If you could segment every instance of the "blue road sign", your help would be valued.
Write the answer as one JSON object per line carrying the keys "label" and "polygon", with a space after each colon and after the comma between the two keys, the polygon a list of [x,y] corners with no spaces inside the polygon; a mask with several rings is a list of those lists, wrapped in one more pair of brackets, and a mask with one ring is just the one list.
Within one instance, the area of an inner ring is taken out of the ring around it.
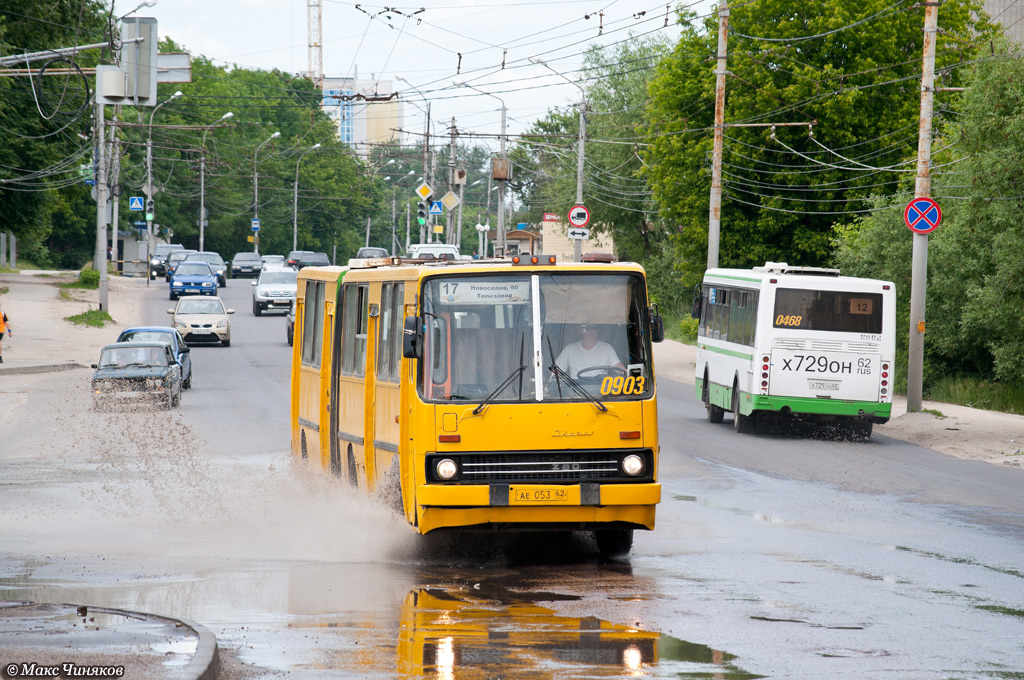
{"label": "blue road sign", "polygon": [[137,196],[133,196],[129,198],[129,211],[144,211],[144,201],[143,197]]}
{"label": "blue road sign", "polygon": [[251,228],[253,232],[258,232],[260,229],[260,220],[257,218],[253,218],[251,221]]}
{"label": "blue road sign", "polygon": [[143,221],[136,221],[132,224],[138,228],[144,228],[147,226],[147,222]]}
{"label": "blue road sign", "polygon": [[429,215],[441,215],[443,211],[441,201],[433,201],[429,210]]}
{"label": "blue road sign", "polygon": [[913,199],[905,208],[905,223],[909,229],[918,234],[927,234],[934,230],[941,222],[942,216],[940,207],[933,199],[926,197]]}

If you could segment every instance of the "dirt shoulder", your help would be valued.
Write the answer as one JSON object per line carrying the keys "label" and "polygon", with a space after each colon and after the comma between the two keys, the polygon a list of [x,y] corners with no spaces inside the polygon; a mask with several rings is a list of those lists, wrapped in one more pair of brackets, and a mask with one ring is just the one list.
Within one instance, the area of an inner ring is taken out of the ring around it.
{"label": "dirt shoulder", "polygon": [[[937,402],[924,401],[921,412],[907,413],[905,397],[897,396],[894,401],[892,418],[887,424],[875,426],[874,433],[909,442],[959,458],[1024,467],[1024,416],[996,412]],[[655,363],[658,376],[693,384],[697,347],[667,340],[654,346]]]}

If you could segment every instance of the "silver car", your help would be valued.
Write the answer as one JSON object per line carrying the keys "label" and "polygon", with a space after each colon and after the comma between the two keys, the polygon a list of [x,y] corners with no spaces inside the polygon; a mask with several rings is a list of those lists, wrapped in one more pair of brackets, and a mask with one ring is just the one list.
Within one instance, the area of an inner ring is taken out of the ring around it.
{"label": "silver car", "polygon": [[252,308],[254,316],[260,316],[264,311],[275,310],[287,312],[295,296],[297,288],[297,270],[290,268],[280,268],[278,269],[264,269],[256,281],[252,282],[253,290]]}

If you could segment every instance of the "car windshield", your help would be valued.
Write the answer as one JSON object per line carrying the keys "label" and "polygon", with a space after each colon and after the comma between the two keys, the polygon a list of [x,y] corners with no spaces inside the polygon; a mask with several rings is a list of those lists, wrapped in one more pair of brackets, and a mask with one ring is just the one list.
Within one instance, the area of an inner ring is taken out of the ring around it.
{"label": "car windshield", "polygon": [[167,366],[168,364],[166,352],[163,347],[151,346],[140,346],[138,347],[117,347],[104,349],[101,355],[100,367],[112,367],[136,365],[159,366]]}
{"label": "car windshield", "polygon": [[631,272],[574,274],[527,272],[511,276],[447,276],[430,278],[423,287],[426,326],[424,360],[420,362],[419,389],[426,399],[478,401],[575,401],[591,399],[612,400],[648,398],[653,392],[646,286],[642,277]]}
{"label": "car windshield", "polygon": [[240,263],[245,262],[261,262],[260,256],[254,253],[240,253],[235,255],[234,262]]}
{"label": "car windshield", "polygon": [[179,262],[185,259],[190,253],[186,251],[173,251],[168,257],[168,262]]}
{"label": "car windshield", "polygon": [[215,266],[224,264],[222,259],[218,254],[196,253],[192,253],[184,259],[187,261],[203,261]]}
{"label": "car windshield", "polygon": [[201,275],[212,276],[212,271],[209,264],[202,262],[185,261],[175,269],[175,276],[199,276]]}
{"label": "car windshield", "polygon": [[259,279],[260,284],[288,284],[295,285],[297,281],[297,272],[293,270],[287,271],[264,272]]}
{"label": "car windshield", "polygon": [[169,345],[173,345],[173,333],[169,331],[124,331],[117,340],[121,342],[135,341],[160,342]]}
{"label": "car windshield", "polygon": [[197,296],[195,297],[183,298],[179,303],[175,314],[224,314],[225,310],[222,301],[218,299],[204,299]]}

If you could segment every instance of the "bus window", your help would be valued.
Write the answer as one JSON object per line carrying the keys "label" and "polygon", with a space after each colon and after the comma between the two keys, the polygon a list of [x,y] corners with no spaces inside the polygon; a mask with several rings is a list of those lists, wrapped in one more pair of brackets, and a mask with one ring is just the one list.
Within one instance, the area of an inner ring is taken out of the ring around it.
{"label": "bus window", "polygon": [[390,381],[392,376],[391,363],[392,358],[391,347],[391,335],[393,331],[394,301],[392,283],[383,283],[381,291],[380,314],[378,332],[377,351],[377,380],[382,381]]}
{"label": "bus window", "polygon": [[777,328],[798,328],[804,330],[882,334],[882,295],[878,293],[779,288],[776,292],[773,326]]}

